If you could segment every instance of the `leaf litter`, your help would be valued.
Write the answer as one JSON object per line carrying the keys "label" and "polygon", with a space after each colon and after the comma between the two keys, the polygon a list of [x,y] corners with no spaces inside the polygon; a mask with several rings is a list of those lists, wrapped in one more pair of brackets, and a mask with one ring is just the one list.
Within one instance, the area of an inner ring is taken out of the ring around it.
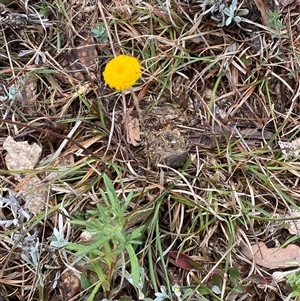
{"label": "leaf litter", "polygon": [[254,263],[263,267],[271,269],[282,268],[287,268],[297,266],[299,266],[300,262],[300,247],[294,244],[290,244],[284,248],[278,247],[272,248],[268,248],[264,242],[260,242],[257,244],[252,245],[250,250],[247,246],[241,248],[241,252],[249,259],[254,261]]}
{"label": "leaf litter", "polygon": [[[5,160],[8,170],[14,171],[15,170],[21,171],[24,170],[33,170],[39,161],[42,149],[38,144],[34,143],[30,145],[27,141],[21,142],[16,142],[13,138],[9,136],[4,142],[3,146],[7,153]],[[28,210],[34,215],[40,213],[44,209],[47,196],[47,190],[44,185],[40,186],[41,180],[35,175],[30,174],[24,177],[20,174],[14,174],[15,179],[19,182],[17,186],[16,190],[22,193],[26,199],[28,197],[27,206]]]}
{"label": "leaf litter", "polygon": [[[99,175],[105,170],[114,178],[116,172],[109,167],[119,165],[126,188],[140,192],[139,180],[145,176],[139,172],[146,166],[136,164],[150,153],[138,153],[143,146],[143,136],[133,123],[129,133],[136,144],[124,147],[122,139],[122,110],[116,110],[116,124],[109,147],[106,147],[105,123],[109,125],[115,95],[101,81],[102,64],[115,53],[109,47],[118,47],[116,53],[136,54],[143,62],[144,74],[139,87],[141,108],[150,104],[153,113],[158,106],[164,106],[160,116],[150,114],[153,121],[160,119],[158,123],[147,128],[153,145],[149,159],[152,165],[165,164],[178,169],[178,175],[160,171],[158,180],[152,169],[147,171],[147,186],[141,185],[146,193],[138,197],[144,202],[152,200],[158,217],[157,228],[163,227],[165,234],[157,237],[162,242],[161,249],[167,250],[170,241],[168,233],[176,230],[181,249],[176,268],[192,265],[193,255],[201,253],[207,259],[203,265],[206,274],[217,261],[222,268],[225,254],[231,255],[229,259],[241,269],[240,275],[248,273],[248,265],[240,264],[233,252],[229,254],[227,224],[217,222],[237,214],[243,221],[245,209],[252,203],[254,214],[250,218],[255,226],[253,235],[271,233],[263,226],[268,222],[255,219],[256,208],[268,213],[282,204],[279,196],[286,194],[298,203],[299,197],[289,191],[291,185],[297,193],[297,178],[289,177],[289,171],[282,171],[281,161],[275,158],[276,153],[263,146],[276,144],[278,123],[286,112],[292,112],[292,118],[286,118],[281,130],[289,133],[298,123],[299,109],[295,101],[298,82],[297,64],[298,46],[297,17],[290,13],[282,16],[281,25],[288,24],[289,33],[295,45],[280,41],[281,35],[270,38],[267,24],[270,18],[266,13],[274,9],[271,1],[256,1],[250,15],[238,24],[233,23],[235,15],[230,17],[230,26],[221,28],[210,19],[210,1],[206,1],[206,15],[201,15],[201,1],[169,1],[164,9],[157,1],[139,2],[132,5],[127,1],[97,2],[104,11],[104,18],[100,16],[92,0],[83,7],[79,1],[49,2],[51,8],[46,13],[53,25],[59,24],[44,34],[42,29],[26,28],[30,4],[18,6],[23,1],[13,1],[13,9],[1,14],[2,35],[8,40],[3,57],[3,65],[10,70],[37,75],[37,82],[15,95],[13,87],[18,75],[3,83],[12,96],[40,97],[36,102],[44,110],[20,110],[11,106],[13,97],[7,97],[7,118],[28,121],[48,115],[61,118],[68,128],[77,117],[91,121],[92,127],[79,127],[75,137],[81,144],[93,150],[100,159],[95,165],[78,152],[83,169],[77,177],[75,170],[73,181],[81,177],[80,183],[61,182],[70,178],[59,177],[61,166],[55,166],[58,172],[44,179],[41,173],[35,179],[36,163],[20,180],[12,193],[18,196],[19,206],[12,201],[10,207],[4,207],[13,199],[7,189],[3,207],[10,212],[10,208],[16,213],[4,226],[11,227],[17,224],[23,214],[23,220],[27,220],[25,203],[30,197],[30,188],[23,199],[25,186],[31,187],[33,194],[41,184],[49,184],[61,188],[59,197],[49,189],[47,195],[54,196],[56,202],[67,199],[68,211],[85,214],[99,199],[95,198],[94,204],[86,195],[71,196],[61,193],[64,187],[70,186],[69,191],[78,185],[84,191],[93,182],[91,194],[99,188]],[[116,39],[109,45],[98,45],[90,34],[92,28],[100,19],[106,21],[105,17],[112,22],[111,33]],[[45,258],[37,257],[49,245],[36,242],[33,235],[23,247],[27,250],[26,262],[37,263],[37,259],[49,259],[51,251]],[[152,248],[157,269],[152,271],[155,279],[164,284],[171,268],[163,266],[154,243],[144,246]],[[259,298],[261,293],[271,295],[273,290],[284,300],[284,295],[278,287],[260,289],[248,286],[240,299]],[[34,289],[16,292],[8,284],[9,292],[28,300],[38,298]],[[14,26],[19,26],[16,31],[25,44],[35,46],[27,51],[14,44]],[[47,139],[32,133],[46,153],[56,152],[56,144],[49,150]],[[75,272],[78,267],[64,258],[55,268],[66,270],[70,266]],[[224,2],[233,14],[239,9],[226,1],[215,1],[221,15]],[[298,1],[281,0],[278,7],[291,9]],[[166,113],[169,107],[178,108],[180,119]],[[43,221],[46,232],[55,226],[50,218]],[[276,261],[285,266],[284,251],[277,259],[271,258],[272,264]],[[152,13],[156,14],[151,34],[148,27]],[[22,287],[33,287],[35,280],[22,281]],[[192,276],[200,279],[206,275],[195,269]],[[192,192],[200,203],[193,204],[188,197]],[[131,161],[135,174],[128,172],[126,163]],[[64,300],[74,295],[66,286]],[[73,275],[66,274],[66,284],[72,284]],[[275,76],[282,93],[273,93],[273,87],[277,86]],[[187,189],[181,179],[190,181],[192,190]],[[45,285],[46,300],[53,296]],[[56,28],[63,28],[56,42]],[[151,53],[147,53],[148,40],[153,47]],[[261,244],[263,260],[268,253]],[[147,274],[149,271],[146,257],[143,263]],[[3,137],[15,128],[4,129]],[[166,22],[165,31],[161,31],[161,21]],[[179,199],[182,210],[181,217],[177,208]],[[205,99],[205,91],[212,91],[212,95]],[[35,24],[47,23],[42,17]],[[115,180],[116,186],[123,184],[119,178]],[[101,148],[110,150],[104,157]],[[130,103],[131,97],[127,94],[123,97]],[[72,153],[72,147],[66,146],[66,152]],[[102,165],[102,157],[111,161]],[[14,10],[23,12],[19,15],[12,14]],[[58,281],[59,275],[48,280]],[[78,278],[74,283],[75,292],[78,284]],[[278,253],[279,249],[273,247],[272,252]],[[19,17],[19,24],[13,22],[15,18]],[[157,187],[158,194],[149,187]],[[253,244],[253,236],[246,236]],[[57,9],[59,20],[53,14]],[[116,271],[116,284],[120,274]],[[169,27],[174,32],[169,37]],[[192,232],[198,233],[190,240]],[[272,93],[269,100],[266,91]],[[5,55],[10,58],[9,62],[4,59]],[[162,205],[157,201],[163,197]],[[187,224],[182,227],[181,219]],[[73,160],[67,166],[74,166]],[[161,194],[168,190],[168,195]],[[160,271],[167,271],[163,276]]]}
{"label": "leaf litter", "polygon": [[30,169],[34,172],[35,168],[40,160],[42,149],[37,143],[29,144],[28,141],[16,142],[12,137],[8,136],[3,144],[3,148],[7,151],[7,155],[5,156],[5,160],[8,170],[19,172],[18,173],[13,173],[14,177],[18,182],[15,188],[15,191],[21,193],[26,200],[26,207],[28,211],[35,215],[43,211],[47,203],[48,193],[47,183],[48,183],[60,175],[63,171],[67,169],[74,163],[74,159],[72,153],[63,157],[58,157],[50,166],[57,168],[57,171],[48,172],[43,176],[39,176],[30,173],[24,176],[19,173]]}
{"label": "leaf litter", "polygon": [[140,145],[141,141],[140,124],[139,119],[131,116],[129,118],[128,128],[129,126],[128,133],[130,142],[133,146],[137,146]]}
{"label": "leaf litter", "polygon": [[294,208],[290,208],[290,210],[285,214],[275,214],[274,217],[280,219],[278,220],[283,220],[285,225],[291,235],[292,234],[299,235],[300,233],[300,212],[298,209]]}
{"label": "leaf litter", "polygon": [[[5,158],[6,165],[9,170],[19,170],[34,169],[38,162],[42,151],[42,149],[36,142],[30,145],[27,141],[21,142],[17,142],[9,135],[5,140],[3,144],[3,148],[8,152]],[[21,176],[16,173],[15,178],[20,180]]]}
{"label": "leaf litter", "polygon": [[300,138],[296,138],[290,142],[280,141],[278,141],[278,144],[283,153],[286,157],[287,159],[294,158],[298,157],[300,153]]}

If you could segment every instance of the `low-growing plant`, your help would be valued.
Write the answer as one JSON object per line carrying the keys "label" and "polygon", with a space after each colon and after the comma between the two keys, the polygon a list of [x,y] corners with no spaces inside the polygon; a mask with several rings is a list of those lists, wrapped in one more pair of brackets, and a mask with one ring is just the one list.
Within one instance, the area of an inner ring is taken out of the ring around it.
{"label": "low-growing plant", "polygon": [[227,5],[226,1],[212,1],[207,4],[210,8],[203,12],[202,15],[207,15],[205,14],[211,13],[211,18],[214,20],[219,22],[218,25],[220,27],[229,26],[233,21],[237,23],[241,22],[241,17],[246,15],[250,12],[249,11],[248,9],[241,8],[241,7],[237,5],[237,0],[233,0],[229,7]]}
{"label": "low-growing plant", "polygon": [[[236,267],[232,267],[229,271],[229,276],[227,279],[227,285],[226,290],[230,290],[231,294],[236,295],[237,295],[243,292],[243,288],[241,283],[240,276],[238,269]],[[212,291],[217,295],[221,294],[224,281],[225,274],[224,273],[221,269],[216,269],[212,275]]]}
{"label": "low-growing plant", "polygon": [[290,284],[292,289],[292,294],[291,292],[290,297],[295,298],[297,298],[293,300],[300,300],[300,272],[293,274],[288,277],[287,282],[288,283]]}
{"label": "low-growing plant", "polygon": [[298,266],[298,268],[290,270],[284,271],[275,271],[272,275],[273,280],[277,283],[281,282],[285,282],[290,286],[291,290],[291,292],[285,300],[291,300],[291,298],[295,298],[293,300],[297,301],[300,300],[300,269]]}
{"label": "low-growing plant", "polygon": [[267,22],[267,26],[274,30],[275,32],[271,34],[272,39],[277,38],[283,41],[285,41],[287,38],[288,40],[288,36],[285,32],[283,35],[282,30],[283,32],[286,28],[286,27],[283,23],[283,19],[282,14],[279,10],[275,10],[267,13],[268,20]]}
{"label": "low-growing plant", "polygon": [[100,23],[97,23],[95,28],[91,30],[91,31],[93,35],[97,41],[103,43],[107,43],[108,41],[108,35],[103,23],[102,22],[98,22]]}
{"label": "low-growing plant", "polygon": [[[160,287],[160,291],[154,293],[155,297],[153,300],[151,297],[145,297],[144,292],[143,294],[145,276],[145,272],[144,268],[140,267],[140,276],[139,280],[137,284],[134,284],[132,277],[128,272],[125,272],[125,277],[128,281],[137,291],[139,298],[139,300],[148,301],[156,301],[173,300],[173,298],[168,295],[167,292],[166,287],[162,285]],[[174,295],[178,301],[183,301],[189,297],[194,293],[194,290],[190,288],[186,288],[182,289],[179,285],[175,284],[172,287],[172,291]]]}
{"label": "low-growing plant", "polygon": [[101,287],[106,294],[110,291],[110,283],[115,273],[118,259],[123,255],[125,259],[128,254],[131,270],[131,275],[134,285],[138,284],[140,277],[140,272],[137,254],[134,246],[141,243],[141,235],[143,230],[143,226],[138,227],[130,233],[125,229],[126,220],[125,215],[126,210],[133,197],[133,192],[129,193],[125,199],[121,200],[118,197],[113,184],[105,173],[103,177],[105,189],[100,189],[100,193],[102,198],[102,204],[98,203],[94,210],[87,210],[87,220],[81,220],[77,219],[71,221],[72,224],[85,227],[85,231],[81,234],[81,241],[77,243],[71,243],[66,246],[67,249],[76,251],[75,255],[86,257],[87,263],[91,270],[97,274],[98,280],[89,296],[88,301],[92,300]]}

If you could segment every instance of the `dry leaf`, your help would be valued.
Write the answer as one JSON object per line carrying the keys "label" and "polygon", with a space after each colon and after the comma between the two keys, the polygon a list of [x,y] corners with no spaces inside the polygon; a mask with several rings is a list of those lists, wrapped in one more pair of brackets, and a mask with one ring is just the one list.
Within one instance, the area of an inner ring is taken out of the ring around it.
{"label": "dry leaf", "polygon": [[139,119],[137,118],[130,117],[128,125],[129,127],[129,134],[130,142],[133,146],[137,146],[140,145],[141,138],[140,135],[140,128]]}
{"label": "dry leaf", "polygon": [[33,109],[35,106],[36,100],[38,96],[37,88],[38,84],[38,79],[33,77],[29,79],[28,80],[28,81],[24,87],[23,94],[22,92],[23,100],[24,104],[22,105],[29,106]]}
{"label": "dry leaf", "polygon": [[240,250],[246,257],[254,261],[258,265],[271,269],[280,268],[285,268],[295,266],[299,266],[300,262],[300,249],[297,245],[293,244],[288,245],[286,248],[274,247],[276,248],[268,248],[263,241],[251,246],[251,251],[248,247],[244,247]]}
{"label": "dry leaf", "polygon": [[19,191],[22,191],[22,193],[27,200],[28,200],[26,206],[30,212],[34,215],[39,214],[45,207],[47,200],[47,191],[46,187],[44,183],[41,184],[41,181],[37,176],[33,175],[28,175],[18,184],[16,189]]}
{"label": "dry leaf", "polygon": [[[292,234],[294,234],[299,235],[300,231],[300,211],[293,208],[290,208],[289,212],[285,215],[277,215],[274,217],[281,219],[288,219],[284,221],[285,223],[288,227],[288,231]],[[291,218],[294,218],[292,221]]]}
{"label": "dry leaf", "polygon": [[[42,150],[38,144],[34,143],[29,145],[27,141],[23,142],[17,142],[10,136],[6,138],[3,144],[3,148],[8,152],[5,158],[6,165],[9,170],[20,170],[33,169],[36,165],[39,160]],[[17,174],[15,177],[18,179],[21,177]]]}
{"label": "dry leaf", "polygon": [[[42,150],[36,143],[29,145],[27,141],[23,142],[17,142],[10,136],[6,138],[3,144],[3,147],[7,152],[5,159],[8,170],[21,170],[34,169],[39,160]],[[41,180],[37,176],[29,174],[16,186],[16,191],[21,191],[28,201],[26,205],[29,211],[33,214],[37,214],[41,212],[44,208],[46,203],[47,197],[47,191],[45,185],[41,185]],[[21,176],[16,173],[15,179],[21,181]]]}
{"label": "dry leaf", "polygon": [[287,156],[287,158],[294,157],[298,157],[300,153],[300,138],[298,138],[290,142],[286,142],[278,141],[278,144],[281,149],[283,154]]}
{"label": "dry leaf", "polygon": [[175,261],[175,263],[178,267],[186,269],[191,270],[191,269],[202,270],[202,267],[189,256],[183,253],[182,253],[175,251],[170,251],[169,253],[170,257],[174,259]]}
{"label": "dry leaf", "polygon": [[61,289],[65,298],[65,300],[69,300],[72,298],[82,290],[80,280],[77,276],[73,271],[70,270],[62,274],[60,279],[59,286]]}

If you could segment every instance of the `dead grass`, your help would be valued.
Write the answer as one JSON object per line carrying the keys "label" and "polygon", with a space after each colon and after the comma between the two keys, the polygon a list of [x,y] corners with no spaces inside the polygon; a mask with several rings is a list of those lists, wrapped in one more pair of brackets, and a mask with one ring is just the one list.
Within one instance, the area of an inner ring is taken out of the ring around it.
{"label": "dead grass", "polygon": [[[104,205],[99,189],[104,189],[103,174],[110,176],[120,200],[133,191],[133,198],[126,210],[124,232],[131,233],[141,225],[146,225],[134,250],[146,275],[141,290],[146,298],[154,298],[164,285],[171,300],[180,300],[171,289],[177,283],[188,300],[284,300],[294,290],[286,282],[276,283],[272,277],[273,270],[259,266],[241,253],[241,247],[250,246],[262,241],[272,246],[298,242],[298,232],[290,233],[287,221],[299,207],[299,157],[286,157],[279,148],[278,141],[292,141],[299,136],[299,17],[296,9],[277,15],[273,13],[268,18],[268,24],[263,24],[254,1],[237,2],[250,13],[242,18],[242,22],[221,27],[211,18],[212,12],[202,15],[204,1],[56,1],[25,4],[21,1],[14,1],[1,12],[0,73],[0,146],[9,135],[19,142],[37,143],[42,149],[41,159],[32,170],[7,171],[6,150],[2,148],[0,167],[0,226],[0,293],[6,300],[67,300],[138,299],[138,288],[129,284],[125,271],[131,272],[127,252],[108,253],[95,258],[89,253],[79,257],[63,243],[82,242],[82,228],[71,223],[75,220],[90,220],[97,205]],[[116,93],[106,86],[101,75],[107,61],[117,53],[133,55],[142,62],[143,77],[133,88],[140,110],[136,108],[132,92]],[[166,149],[168,143],[177,145],[174,155],[182,155],[188,148],[188,156],[180,165],[173,157],[167,163],[162,150],[162,139]],[[100,20],[109,31],[108,41],[96,41],[91,32]],[[28,202],[38,191],[41,186],[46,193],[38,212],[33,211]],[[128,138],[132,118],[137,122],[141,139],[133,146]],[[26,184],[35,175],[41,182],[24,193],[21,183]],[[169,256],[173,250],[189,256],[183,260]],[[101,281],[96,267],[99,262],[107,280]],[[233,267],[237,267],[238,275],[234,275]],[[55,228],[60,238],[54,236]],[[118,246],[111,245],[113,252]],[[191,262],[200,266],[189,266]]]}

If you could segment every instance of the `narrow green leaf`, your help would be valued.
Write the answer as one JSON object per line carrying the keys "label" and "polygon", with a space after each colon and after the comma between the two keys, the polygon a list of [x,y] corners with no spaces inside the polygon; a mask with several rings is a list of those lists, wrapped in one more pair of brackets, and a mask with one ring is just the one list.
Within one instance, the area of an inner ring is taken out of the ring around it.
{"label": "narrow green leaf", "polygon": [[72,250],[77,251],[76,254],[76,256],[81,256],[89,253],[93,251],[94,250],[98,250],[108,239],[108,238],[104,236],[100,237],[97,236],[96,241],[88,245],[78,244],[70,244],[66,246],[66,248]]}
{"label": "narrow green leaf", "polygon": [[86,273],[84,273],[86,272],[82,273],[80,281],[81,283],[82,288],[85,289],[89,289],[87,288],[91,287],[92,283],[87,277]]}
{"label": "narrow green leaf", "polygon": [[235,286],[239,281],[240,275],[238,270],[237,267],[232,267],[229,272],[230,278],[230,279],[233,283]]}
{"label": "narrow green leaf", "polygon": [[106,190],[109,200],[113,207],[119,207],[119,201],[112,182],[106,174],[104,174],[103,177],[104,182]]}
{"label": "narrow green leaf", "polygon": [[140,273],[138,259],[133,248],[131,244],[129,244],[125,246],[125,247],[129,255],[131,267],[131,276],[133,280],[133,283],[136,287],[140,279]]}
{"label": "narrow green leaf", "polygon": [[91,293],[86,301],[93,301],[95,297],[95,296],[98,292],[102,284],[101,282],[98,282],[94,288],[93,289]]}

